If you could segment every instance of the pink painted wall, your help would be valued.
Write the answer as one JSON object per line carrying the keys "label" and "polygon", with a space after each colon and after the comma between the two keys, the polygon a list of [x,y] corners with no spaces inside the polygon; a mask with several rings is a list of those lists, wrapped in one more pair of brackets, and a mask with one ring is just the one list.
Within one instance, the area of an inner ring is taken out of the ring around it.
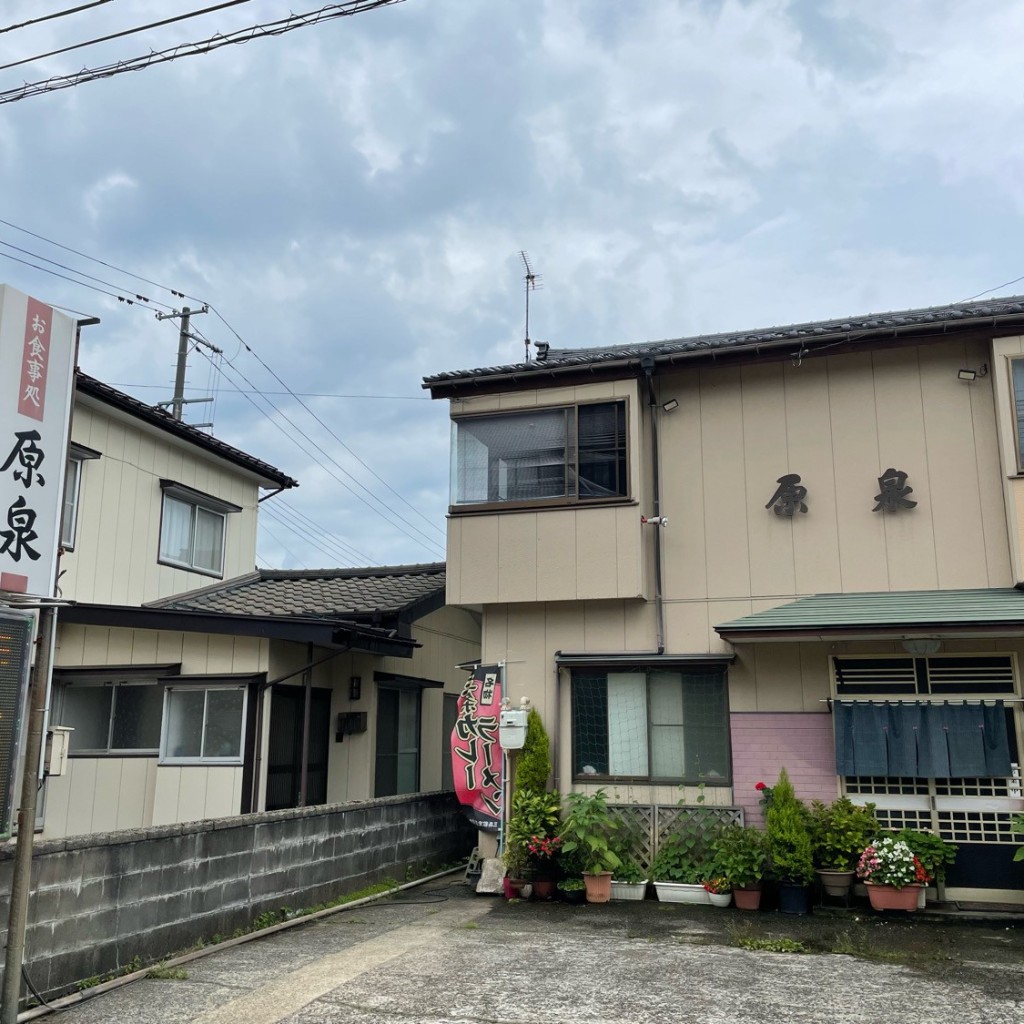
{"label": "pink painted wall", "polygon": [[732,749],[734,803],[744,808],[746,824],[763,826],[763,816],[755,786],[760,780],[771,786],[777,780],[780,768],[786,768],[798,796],[807,803],[814,799],[831,802],[838,794],[832,722],[830,713],[733,713],[730,717]]}

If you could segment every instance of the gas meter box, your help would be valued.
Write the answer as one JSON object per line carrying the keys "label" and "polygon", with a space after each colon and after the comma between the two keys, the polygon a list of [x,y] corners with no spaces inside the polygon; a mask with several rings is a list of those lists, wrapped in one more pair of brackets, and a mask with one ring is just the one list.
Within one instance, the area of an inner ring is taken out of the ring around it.
{"label": "gas meter box", "polygon": [[527,722],[527,712],[523,710],[504,710],[500,712],[499,725],[499,740],[502,747],[507,750],[521,750],[525,742]]}

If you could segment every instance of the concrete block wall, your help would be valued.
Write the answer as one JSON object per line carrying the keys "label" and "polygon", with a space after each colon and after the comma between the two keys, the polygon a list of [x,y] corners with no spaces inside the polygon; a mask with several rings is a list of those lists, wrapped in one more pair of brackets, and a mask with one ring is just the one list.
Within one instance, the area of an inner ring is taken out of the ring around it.
{"label": "concrete block wall", "polygon": [[734,712],[730,717],[733,766],[733,784],[734,804],[743,807],[745,824],[763,827],[764,821],[755,784],[761,780],[770,786],[777,780],[781,768],[786,768],[798,796],[808,804],[815,798],[829,803],[838,796],[838,780],[836,775],[832,717],[829,713]]}
{"label": "concrete block wall", "polygon": [[[227,937],[265,911],[312,906],[389,877],[403,882],[408,868],[423,869],[467,857],[477,839],[451,792],[383,798],[366,802],[285,810],[35,843],[25,964],[35,987],[45,994],[60,993],[81,980],[121,969],[137,956],[146,962],[190,947],[217,934]],[[9,898],[14,849],[10,843],[0,850],[0,900],[5,906]]]}

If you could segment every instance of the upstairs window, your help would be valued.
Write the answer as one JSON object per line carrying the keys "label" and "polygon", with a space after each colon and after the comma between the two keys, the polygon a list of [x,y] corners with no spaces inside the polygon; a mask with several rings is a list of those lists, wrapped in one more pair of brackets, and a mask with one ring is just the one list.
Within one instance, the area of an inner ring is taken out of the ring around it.
{"label": "upstairs window", "polygon": [[162,480],[161,485],[164,491],[159,548],[159,560],[163,563],[220,577],[223,573],[226,514],[241,511],[241,507],[221,500],[170,481]]}
{"label": "upstairs window", "polygon": [[626,411],[624,400],[455,419],[452,425],[451,505],[458,507],[513,503],[569,503],[628,498]]}
{"label": "upstairs window", "polygon": [[1017,451],[1017,467],[1019,472],[1024,473],[1024,358],[1010,359],[1010,366],[1014,404],[1014,420]]}
{"label": "upstairs window", "polygon": [[61,546],[68,551],[75,549],[79,503],[84,463],[101,457],[101,453],[72,442],[67,463],[61,526]]}

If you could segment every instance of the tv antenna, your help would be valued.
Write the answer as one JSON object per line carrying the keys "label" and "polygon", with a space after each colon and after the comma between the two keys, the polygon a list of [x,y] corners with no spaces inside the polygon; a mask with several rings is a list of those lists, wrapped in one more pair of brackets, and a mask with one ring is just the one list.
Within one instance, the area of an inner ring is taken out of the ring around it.
{"label": "tv antenna", "polygon": [[525,270],[524,280],[525,284],[525,329],[524,333],[525,355],[526,362],[530,362],[529,312],[530,293],[542,287],[541,276],[533,272],[527,251],[520,251],[519,255]]}

